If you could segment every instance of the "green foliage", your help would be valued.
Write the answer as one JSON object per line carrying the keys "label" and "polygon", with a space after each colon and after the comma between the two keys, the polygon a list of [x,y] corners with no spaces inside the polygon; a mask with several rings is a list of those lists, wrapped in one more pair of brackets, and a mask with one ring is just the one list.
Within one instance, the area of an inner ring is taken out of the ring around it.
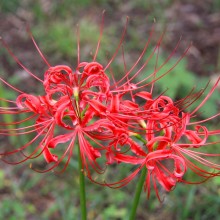
{"label": "green foliage", "polygon": [[0,218],[3,219],[15,220],[19,218],[19,219],[24,220],[25,218],[25,211],[26,207],[25,207],[18,201],[11,202],[11,199],[7,198],[9,199],[4,199],[1,201],[0,208],[1,209]]}
{"label": "green foliage", "polygon": [[[53,54],[52,60],[58,60],[62,59],[66,62],[70,62],[72,64],[76,64],[77,54],[77,35],[76,31],[78,27],[72,23],[67,23],[57,22],[50,25],[46,31],[46,33],[42,26],[33,28],[34,35],[37,39],[39,41],[39,45],[45,54]],[[81,60],[90,57],[92,58],[92,54],[94,54],[99,38],[100,32],[98,24],[94,24],[90,21],[86,19],[82,19],[79,24],[80,34],[80,48]],[[111,50],[110,44],[110,40],[108,36],[104,35],[101,42],[102,46],[99,51],[98,55],[98,59],[100,58],[104,61],[106,56],[106,51]]]}
{"label": "green foliage", "polygon": [[0,189],[4,187],[4,182],[5,174],[3,170],[0,170]]}
{"label": "green foliage", "polygon": [[[178,97],[182,97],[186,96],[189,91],[194,87],[196,83],[196,79],[195,75],[191,71],[187,70],[186,64],[186,59],[182,58],[180,62],[174,57],[167,61],[167,57],[168,56],[163,53],[159,54],[158,58],[156,53],[152,57],[147,64],[145,68],[142,72],[139,77],[139,81],[144,79],[155,72],[156,69],[156,73],[155,78],[156,80],[155,85],[155,89],[157,89],[160,93],[165,91],[165,95],[167,95],[174,99]],[[149,51],[151,51],[151,49],[149,49],[146,54],[144,60],[147,60],[151,55]],[[149,82],[153,80],[153,75],[149,78]]]}
{"label": "green foliage", "polygon": [[[217,91],[216,90],[206,102],[200,110],[200,114],[203,118],[207,118],[213,115],[217,114],[218,110],[218,108],[216,107],[219,102],[219,92]],[[208,82],[208,85],[205,91],[204,90],[204,95],[201,97],[200,102],[201,102],[210,91],[213,85],[213,82],[209,82],[209,78],[207,77],[202,77],[197,81],[198,87],[199,89],[199,87],[204,89]],[[198,102],[196,102],[195,105],[197,104],[198,106]]]}
{"label": "green foliage", "polygon": [[[14,97],[14,92],[12,91],[6,92],[6,88],[4,87],[0,84],[0,97],[4,97],[5,99],[9,99],[10,97]],[[7,124],[9,124],[13,122],[14,120],[14,118],[12,114],[3,114],[2,117],[1,121]],[[13,136],[13,131],[10,132],[12,136],[9,136],[9,140],[11,144],[15,144],[16,142],[16,138],[17,137]],[[8,108],[9,107],[8,102],[3,101],[5,100],[0,100],[0,106],[6,108]],[[16,127],[12,124],[7,126],[7,129],[13,129]]]}
{"label": "green foliage", "polygon": [[16,11],[16,10],[20,4],[20,1],[18,0],[1,0],[0,3],[0,12],[5,13],[13,12]]}
{"label": "green foliage", "polygon": [[[38,37],[39,43],[40,41],[40,46],[44,51],[44,53],[54,53],[54,56],[64,56],[65,58],[69,57],[73,57],[72,56],[74,52],[74,49],[73,49],[76,44],[76,41],[74,37],[74,33],[71,28],[66,25],[64,25],[61,23],[55,23],[49,26],[47,31],[48,33],[46,38],[42,40],[42,36]],[[42,35],[46,33],[39,27],[40,28],[35,28],[33,31],[34,35],[38,36],[38,34]],[[57,57],[58,60],[61,57]],[[38,33],[36,33],[37,30]],[[59,51],[59,53],[56,52]],[[55,59],[54,57],[52,58]]]}
{"label": "green foliage", "polygon": [[103,216],[103,219],[125,219],[126,213],[127,213],[127,209],[125,208],[118,209],[118,207],[114,204],[112,204],[106,208],[102,214],[101,212],[101,216]]}
{"label": "green foliage", "polygon": [[[165,65],[158,73],[158,77],[162,74],[167,72],[168,74],[157,81],[156,84],[160,89],[161,91],[165,91],[167,90],[166,94],[171,97],[173,98],[177,98],[178,96],[183,97],[186,95],[188,95],[181,91],[190,91],[194,86],[196,82],[195,74],[186,69],[187,62],[186,64],[186,59],[182,59],[176,66],[177,60],[174,58],[167,63]],[[158,62],[158,66],[163,65],[161,64],[165,62],[163,55],[159,57]]]}
{"label": "green foliage", "polygon": [[[177,218],[182,220],[189,219],[196,219],[200,220],[216,219],[217,214],[219,211],[220,199],[219,194],[214,193],[217,189],[216,187],[212,185],[207,183],[199,186],[188,186],[180,184],[176,186],[174,193],[170,195],[169,199],[168,208],[170,211],[175,210],[175,212],[173,212],[174,216],[173,219]],[[211,186],[212,190],[210,191]]]}
{"label": "green foliage", "polygon": [[166,7],[172,6],[171,5],[171,4],[173,0],[166,0],[162,1],[162,2],[158,0],[152,1],[147,1],[137,0],[133,3],[136,7],[141,8],[147,10],[152,10],[153,12],[157,12],[158,14],[161,13],[161,9],[163,8],[159,7],[158,8],[158,4],[161,4],[161,6]]}
{"label": "green foliage", "polygon": [[220,6],[220,1],[218,0],[213,0],[212,3],[212,5],[213,11],[218,12],[219,12]]}

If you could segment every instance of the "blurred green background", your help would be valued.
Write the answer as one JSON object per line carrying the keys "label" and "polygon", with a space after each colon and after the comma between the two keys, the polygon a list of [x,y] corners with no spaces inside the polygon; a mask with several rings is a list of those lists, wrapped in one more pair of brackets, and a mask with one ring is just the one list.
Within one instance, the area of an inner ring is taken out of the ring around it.
{"label": "blurred green background", "polygon": [[[125,57],[128,66],[135,62],[149,36],[151,28],[155,24],[155,32],[152,38],[152,44],[145,56],[147,57],[160,36],[165,30],[165,35],[160,48],[159,64],[164,62],[175,47],[181,36],[181,44],[172,59],[163,67],[163,72],[171,68],[191,42],[193,43],[188,53],[172,72],[157,83],[158,93],[168,89],[167,94],[175,98],[181,97],[188,92],[195,86],[204,87],[209,80],[214,81],[220,70],[220,0],[214,0],[195,1],[191,0],[162,0],[148,1],[138,0],[134,1],[100,0],[80,0],[76,1],[66,0],[38,0],[34,1],[24,0],[0,0],[0,34],[23,64],[39,77],[43,77],[43,74],[47,67],[40,58],[26,30],[28,24],[39,46],[51,65],[66,64],[74,69],[77,62],[77,45],[76,28],[78,23],[80,27],[81,60],[90,59],[94,53],[99,36],[102,11],[106,11],[105,18],[104,33],[98,57],[98,61],[105,64],[114,52],[120,39],[127,15],[130,18],[124,45]],[[52,173],[39,174],[29,169],[29,164],[21,164],[17,166],[10,166],[0,162],[0,219],[19,220],[37,220],[42,219],[61,220],[80,219],[79,207],[78,184],[77,163],[74,156],[67,171],[60,175]],[[137,220],[184,219],[219,219],[220,207],[220,179],[216,178],[200,185],[190,185],[178,184],[174,191],[167,194],[162,191],[163,203],[159,203],[153,191],[149,201],[143,191],[137,215]],[[88,220],[127,220],[129,203],[133,197],[136,179],[125,188],[116,190],[99,187],[86,180],[87,190]],[[18,88],[37,94],[42,91],[42,87],[15,63],[4,47],[0,48],[0,73],[2,78],[6,79]],[[214,94],[201,113],[201,117],[207,117],[217,112],[217,104],[219,104],[219,96]],[[122,73],[124,67],[121,56],[117,56],[112,66],[113,71],[116,75]],[[0,97],[15,99],[15,93],[0,85]],[[155,67],[155,59],[151,59],[146,69],[146,75],[140,75],[139,80],[143,79]],[[8,140],[1,136],[0,141],[3,146],[15,144],[16,140],[12,138]],[[124,169],[115,174],[119,179],[131,170]],[[0,119],[6,121],[11,121],[10,116]]]}

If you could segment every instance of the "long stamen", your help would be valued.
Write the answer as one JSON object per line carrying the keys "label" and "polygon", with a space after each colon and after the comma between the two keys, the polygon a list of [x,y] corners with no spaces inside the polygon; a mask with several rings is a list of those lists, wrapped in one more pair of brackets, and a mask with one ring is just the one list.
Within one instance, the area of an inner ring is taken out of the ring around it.
{"label": "long stamen", "polygon": [[104,21],[104,19],[105,9],[102,13],[102,18],[100,28],[100,33],[97,45],[96,51],[93,58],[93,62],[96,60],[100,46],[103,33]]}
{"label": "long stamen", "polygon": [[[152,36],[154,32],[154,25],[151,29],[151,32],[150,32],[148,40],[145,45],[144,48],[141,53],[139,57],[138,58],[135,63],[128,72],[126,72],[124,76],[118,81],[117,80],[117,84],[121,83],[124,79],[128,77],[135,67],[136,67],[143,57],[150,43]],[[128,83],[131,81],[126,81],[126,83]],[[158,41],[160,42],[162,39],[162,38]],[[157,46],[156,47],[157,49]]]}
{"label": "long stamen", "polygon": [[0,37],[0,40],[9,53],[17,63],[19,65],[29,74],[33,77],[39,81],[43,83],[43,81],[35,75],[22,64],[19,60],[13,53],[10,49],[9,47],[4,40]]}
{"label": "long stamen", "polygon": [[122,44],[122,43],[124,40],[127,28],[129,17],[127,17],[126,20],[126,24],[125,24],[123,32],[119,43],[115,51],[115,52],[112,57],[109,61],[107,65],[105,66],[104,70],[105,72],[108,67],[109,69],[109,67],[115,58],[118,53],[119,50]]}
{"label": "long stamen", "polygon": [[47,65],[48,67],[52,67],[51,66],[47,60],[38,46],[29,28],[30,27],[27,27],[27,31],[32,40],[33,44],[34,42],[35,47],[43,60]]}
{"label": "long stamen", "polygon": [[76,31],[77,39],[77,66],[79,66],[80,62],[80,28],[78,23],[77,25]]}
{"label": "long stamen", "polygon": [[16,88],[10,84],[0,77],[0,80],[9,87],[15,91],[21,93],[26,93]]}
{"label": "long stamen", "polygon": [[217,87],[220,80],[220,77],[219,77],[214,85],[210,91],[204,99],[191,113],[192,116],[195,112],[196,112],[203,106],[213,93]]}

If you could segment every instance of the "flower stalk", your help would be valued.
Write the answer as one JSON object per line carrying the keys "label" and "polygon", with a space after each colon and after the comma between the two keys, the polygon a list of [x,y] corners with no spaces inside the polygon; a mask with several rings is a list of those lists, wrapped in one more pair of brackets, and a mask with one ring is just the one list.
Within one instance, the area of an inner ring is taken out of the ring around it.
{"label": "flower stalk", "polygon": [[80,202],[81,214],[81,218],[82,220],[86,220],[87,218],[86,200],[85,187],[85,179],[83,167],[82,165],[82,161],[80,153],[80,146],[78,146],[78,162],[79,176],[79,180],[80,196]]}
{"label": "flower stalk", "polygon": [[136,189],[134,196],[134,199],[132,204],[130,213],[129,218],[129,220],[135,220],[135,216],[136,216],[137,209],[140,199],[141,194],[143,187],[143,186],[145,182],[147,170],[146,167],[144,167],[141,172],[141,174],[138,181]]}

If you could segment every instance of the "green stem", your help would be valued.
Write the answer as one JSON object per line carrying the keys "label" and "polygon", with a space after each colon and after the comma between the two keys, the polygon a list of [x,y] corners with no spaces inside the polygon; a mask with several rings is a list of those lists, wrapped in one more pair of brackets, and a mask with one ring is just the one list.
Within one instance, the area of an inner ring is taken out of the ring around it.
{"label": "green stem", "polygon": [[139,179],[135,193],[135,195],[131,209],[129,220],[135,220],[136,213],[139,202],[142,189],[144,184],[147,171],[146,167],[144,166],[142,170],[141,175]]}
{"label": "green stem", "polygon": [[86,220],[87,218],[86,203],[85,186],[85,179],[84,172],[83,170],[81,157],[80,152],[80,147],[78,147],[78,160],[79,176],[80,192],[80,202],[81,214],[81,218],[82,220]]}

